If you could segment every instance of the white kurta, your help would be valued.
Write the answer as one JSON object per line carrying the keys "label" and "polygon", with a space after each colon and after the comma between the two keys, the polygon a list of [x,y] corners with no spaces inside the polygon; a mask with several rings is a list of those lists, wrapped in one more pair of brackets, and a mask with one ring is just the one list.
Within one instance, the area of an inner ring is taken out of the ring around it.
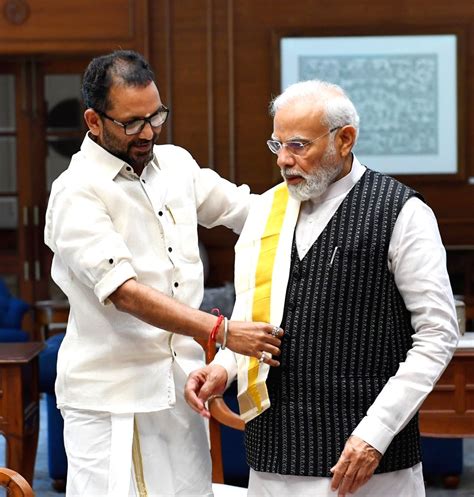
{"label": "white kurta", "polygon": [[[418,198],[412,198],[406,202],[397,219],[390,243],[387,263],[405,303],[411,314],[411,323],[414,330],[413,346],[397,372],[387,383],[353,433],[384,453],[394,436],[401,431],[419,408],[448,363],[454,352],[459,335],[452,292],[446,268],[446,256],[435,218],[430,208]],[[296,240],[299,257],[303,258],[321,233],[351,189],[366,170],[354,156],[351,172],[347,176],[332,184],[321,198],[301,204],[296,230]],[[303,488],[314,495],[335,495],[329,489],[329,478],[286,477],[282,476],[252,472],[251,487],[250,495],[271,495],[264,492],[264,488],[273,489],[275,495],[304,495]],[[406,489],[417,488],[416,492],[395,494],[407,497],[424,495],[420,464],[412,468],[397,472],[397,481],[407,485]],[[235,361],[230,351],[224,351],[216,356],[216,362],[224,366],[229,374],[229,381],[237,375]],[[272,289],[272,300],[275,286],[280,300],[284,297],[286,286],[285,274],[281,276],[283,284],[278,281],[280,264],[273,274]],[[380,482],[377,495],[387,495],[393,474],[373,476],[373,482]],[[234,317],[239,319],[239,312],[246,312],[249,293],[245,291],[240,300],[238,294]],[[242,235],[247,240],[252,240],[252,233],[248,234],[247,227],[251,225],[254,213],[261,212],[262,208],[256,205],[250,214]],[[363,487],[356,496],[376,495],[372,493],[365,494]],[[236,281],[243,276],[236,273]],[[286,487],[289,493],[282,493]],[[259,476],[264,479],[259,484]]]}
{"label": "white kurta", "polygon": [[204,421],[185,404],[183,396],[184,379],[191,371],[204,365],[203,349],[191,338],[154,327],[111,306],[108,298],[122,283],[132,278],[192,307],[199,308],[203,293],[203,269],[198,250],[197,224],[207,227],[224,225],[239,233],[248,213],[251,195],[247,186],[237,187],[208,169],[201,169],[186,150],[170,145],[154,146],[154,160],[137,176],[130,166],[108,152],[86,136],[79,152],[73,156],[69,168],[54,182],[48,206],[44,239],[54,253],[52,277],[68,297],[71,309],[66,334],[59,351],[56,387],[57,400],[65,418],[65,445],[69,463],[67,496],[127,497],[135,492],[131,463],[131,450],[135,423],[140,435],[144,477],[148,487],[148,496],[169,495],[192,495],[207,496],[211,495],[209,449]]}

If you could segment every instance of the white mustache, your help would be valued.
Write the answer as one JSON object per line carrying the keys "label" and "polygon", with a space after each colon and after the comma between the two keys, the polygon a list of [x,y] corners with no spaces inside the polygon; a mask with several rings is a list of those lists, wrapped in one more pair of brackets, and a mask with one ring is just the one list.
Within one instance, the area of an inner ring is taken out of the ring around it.
{"label": "white mustache", "polygon": [[281,170],[281,173],[284,178],[287,179],[294,177],[303,177],[305,180],[306,178],[305,174],[300,172],[296,170]]}

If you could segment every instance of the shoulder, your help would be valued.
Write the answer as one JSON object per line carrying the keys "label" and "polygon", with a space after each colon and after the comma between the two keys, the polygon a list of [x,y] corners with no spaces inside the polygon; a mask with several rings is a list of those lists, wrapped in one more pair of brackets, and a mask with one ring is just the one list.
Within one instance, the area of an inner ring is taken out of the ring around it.
{"label": "shoulder", "polygon": [[[251,238],[260,236],[262,231],[265,229],[266,223],[274,205],[274,202],[277,195],[282,194],[285,198],[288,194],[288,190],[284,182],[275,186],[259,195],[254,195],[252,199],[251,209],[250,210],[243,230],[240,238]],[[277,199],[279,203],[279,206],[285,210],[287,204],[286,199]]]}
{"label": "shoulder", "polygon": [[412,188],[389,175],[367,168],[366,173],[361,178],[375,188],[371,189],[374,193],[378,193],[382,192],[387,195],[394,195],[397,197],[401,197],[403,203],[412,197],[416,197],[423,201],[425,200],[422,195]]}
{"label": "shoulder", "polygon": [[274,199],[276,194],[281,193],[287,194],[288,190],[285,182],[282,182],[267,190],[258,196],[257,195],[253,205],[253,209],[257,210],[261,208],[266,205],[271,205]]}
{"label": "shoulder", "polygon": [[92,173],[88,175],[84,166],[91,166],[90,161],[88,161],[83,152],[80,151],[72,156],[70,163],[67,169],[64,171],[53,181],[51,191],[51,196],[65,190],[69,190],[69,191],[83,188],[91,185],[96,179],[97,175]]}
{"label": "shoulder", "polygon": [[170,144],[164,144],[162,145],[154,145],[154,152],[161,166],[162,161],[166,164],[166,162],[172,160],[177,161],[191,162],[195,164],[195,160],[194,159],[189,151],[182,147]]}

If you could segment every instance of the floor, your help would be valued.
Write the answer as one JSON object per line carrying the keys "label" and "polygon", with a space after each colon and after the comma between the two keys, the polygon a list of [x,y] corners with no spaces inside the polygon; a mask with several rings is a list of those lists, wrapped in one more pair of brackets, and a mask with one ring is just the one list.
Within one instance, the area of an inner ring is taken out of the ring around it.
{"label": "floor", "polygon": [[[464,468],[459,487],[455,490],[444,489],[441,480],[434,480],[427,483],[426,494],[427,497],[474,497],[474,439],[464,439]],[[34,487],[36,497],[61,497],[64,495],[55,491],[51,488],[51,482],[48,476],[47,465],[46,439],[47,429],[43,420],[46,420],[46,404],[45,399],[41,399],[40,416],[41,424],[35,472]],[[0,467],[5,465],[5,443],[4,438],[0,436]],[[6,497],[5,489],[0,489],[0,497]],[[383,497],[388,497],[388,493]]]}

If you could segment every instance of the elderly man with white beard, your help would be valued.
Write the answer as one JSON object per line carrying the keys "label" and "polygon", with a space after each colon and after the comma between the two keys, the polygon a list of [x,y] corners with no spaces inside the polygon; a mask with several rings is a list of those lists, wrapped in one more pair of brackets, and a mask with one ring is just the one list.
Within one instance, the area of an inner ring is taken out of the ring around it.
{"label": "elderly man with white beard", "polygon": [[212,364],[189,375],[185,393],[188,403],[204,417],[210,416],[205,403],[211,395],[220,393],[237,375],[240,412],[246,422],[245,435],[247,459],[251,467],[248,496],[332,496],[336,495],[424,497],[417,411],[452,357],[459,334],[443,246],[434,214],[416,191],[394,179],[363,166],[352,152],[358,134],[359,118],[354,105],[339,86],[317,80],[297,83],[288,88],[270,104],[274,122],[272,138],[267,142],[285,181],[263,194],[251,210],[236,247],[235,285],[237,296],[233,319],[266,321],[284,329],[279,367],[268,367],[266,352],[259,359],[244,357],[227,350],[219,352]]}

